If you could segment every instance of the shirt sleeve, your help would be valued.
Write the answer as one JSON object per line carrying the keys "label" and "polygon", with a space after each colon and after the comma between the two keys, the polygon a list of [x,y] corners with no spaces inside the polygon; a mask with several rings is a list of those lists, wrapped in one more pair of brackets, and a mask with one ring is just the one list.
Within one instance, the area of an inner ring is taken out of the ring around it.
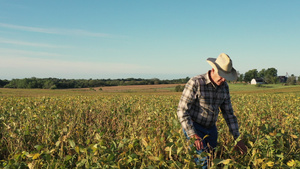
{"label": "shirt sleeve", "polygon": [[195,134],[196,134],[193,124],[193,122],[189,114],[189,113],[191,110],[191,106],[194,101],[195,101],[195,97],[197,89],[196,84],[195,86],[196,80],[192,79],[190,79],[187,84],[186,84],[180,100],[179,103],[177,111],[177,115],[180,122],[183,128],[186,132],[186,133],[189,137]]}
{"label": "shirt sleeve", "polygon": [[234,114],[232,106],[230,97],[229,90],[228,86],[226,86],[228,92],[227,93],[227,97],[224,102],[220,107],[221,111],[226,122],[229,128],[229,130],[232,134],[235,140],[236,139],[240,136],[239,131],[238,122],[236,116]]}

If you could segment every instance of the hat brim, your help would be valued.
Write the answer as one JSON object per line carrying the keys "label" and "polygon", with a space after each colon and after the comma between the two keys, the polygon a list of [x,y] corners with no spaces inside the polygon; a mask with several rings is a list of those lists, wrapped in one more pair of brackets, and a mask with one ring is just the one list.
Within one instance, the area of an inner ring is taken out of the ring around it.
{"label": "hat brim", "polygon": [[224,71],[215,63],[216,59],[217,58],[208,58],[207,61],[212,67],[213,68],[214,68],[219,75],[220,76],[226,79],[226,80],[233,81],[237,80],[237,73],[235,69],[233,68],[232,67],[231,72],[228,72],[230,73]]}

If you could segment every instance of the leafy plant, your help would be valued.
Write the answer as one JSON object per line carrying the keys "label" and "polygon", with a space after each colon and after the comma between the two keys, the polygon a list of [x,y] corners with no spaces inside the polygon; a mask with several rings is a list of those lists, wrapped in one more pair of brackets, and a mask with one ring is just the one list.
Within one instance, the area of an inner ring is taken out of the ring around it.
{"label": "leafy plant", "polygon": [[[191,143],[186,140],[176,115],[177,106],[181,94],[174,93],[170,94],[132,93],[123,94],[119,93],[109,94],[101,92],[93,95],[76,95],[72,94],[62,96],[32,97],[0,96],[0,168],[194,168],[199,167],[192,161],[196,155],[194,147],[190,147]],[[221,116],[217,122],[219,133],[218,145],[215,153],[201,154],[210,157],[210,168],[300,168],[300,150],[299,139],[300,135],[299,112],[300,99],[297,93],[263,94],[232,94],[232,103],[239,122],[241,137],[246,143],[249,149],[246,155],[240,155],[233,150],[236,143],[230,135],[225,121]]]}

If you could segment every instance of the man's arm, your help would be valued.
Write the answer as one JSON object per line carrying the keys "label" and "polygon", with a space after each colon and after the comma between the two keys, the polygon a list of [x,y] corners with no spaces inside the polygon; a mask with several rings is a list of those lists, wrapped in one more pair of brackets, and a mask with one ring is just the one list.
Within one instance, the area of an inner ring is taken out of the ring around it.
{"label": "man's arm", "polygon": [[[237,139],[239,136],[240,135],[239,132],[238,122],[236,117],[234,114],[231,102],[228,85],[226,85],[228,93],[227,97],[223,104],[220,107],[221,110],[224,118],[228,126],[230,131],[235,139]],[[234,148],[242,154],[244,154],[247,152],[247,148],[243,141],[241,139]]]}
{"label": "man's arm", "polygon": [[236,116],[234,114],[231,102],[229,91],[228,85],[226,83],[227,97],[223,103],[220,107],[221,111],[226,122],[229,128],[229,130],[232,134],[235,140],[236,139],[240,136],[239,131],[238,122]]}
{"label": "man's arm", "polygon": [[190,79],[186,85],[181,97],[180,101],[178,106],[177,115],[182,126],[188,136],[189,137],[195,139],[195,140],[194,144],[197,150],[203,149],[204,148],[202,140],[196,133],[193,124],[193,122],[189,114],[190,109],[195,99],[196,95],[197,88],[196,85],[196,81],[192,79]]}
{"label": "man's arm", "polygon": [[190,79],[185,86],[185,88],[180,99],[177,111],[177,115],[180,122],[183,128],[186,132],[186,134],[190,137],[196,134],[195,131],[192,120],[189,114],[190,108],[191,108],[191,104],[194,102],[197,89],[196,85],[196,81],[194,79]]}

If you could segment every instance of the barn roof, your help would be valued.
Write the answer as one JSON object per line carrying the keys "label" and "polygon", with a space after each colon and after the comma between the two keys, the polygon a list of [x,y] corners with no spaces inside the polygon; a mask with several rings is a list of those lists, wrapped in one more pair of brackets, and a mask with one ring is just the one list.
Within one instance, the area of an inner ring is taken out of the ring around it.
{"label": "barn roof", "polygon": [[256,82],[263,82],[265,81],[261,78],[254,78]]}

